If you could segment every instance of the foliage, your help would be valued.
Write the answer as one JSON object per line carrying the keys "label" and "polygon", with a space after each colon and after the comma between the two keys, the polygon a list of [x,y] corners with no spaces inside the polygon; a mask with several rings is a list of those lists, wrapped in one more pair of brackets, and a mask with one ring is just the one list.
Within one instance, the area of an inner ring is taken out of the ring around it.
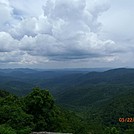
{"label": "foliage", "polygon": [[119,131],[114,127],[110,128],[108,126],[105,130],[104,134],[119,134]]}
{"label": "foliage", "polygon": [[9,92],[2,90],[0,90],[0,98],[3,98],[9,95]]}
{"label": "foliage", "polygon": [[10,95],[0,100],[1,107],[0,108],[0,124],[5,124],[9,126],[15,130],[16,130],[17,133],[21,133],[19,132],[23,130],[23,129],[27,129],[27,132],[23,133],[24,134],[28,133],[31,129],[29,128],[32,127],[32,116],[27,114],[23,111],[22,106],[20,101],[16,96]]}
{"label": "foliage", "polygon": [[71,132],[79,134],[83,132],[83,134],[85,133],[86,134],[84,123],[82,123],[82,119],[73,113],[61,108],[60,107],[55,105],[54,100],[50,93],[46,90],[42,90],[38,88],[34,88],[33,91],[26,96],[22,98],[19,98],[13,95],[9,94],[9,95],[5,97],[0,99],[0,103],[1,107],[0,108],[0,118],[1,130],[2,134],[6,133],[15,134],[27,134],[31,132],[32,131],[45,131],[66,132]]}
{"label": "foliage", "polygon": [[1,125],[0,126],[0,134],[16,134],[15,130],[13,129],[9,126],[3,124]]}
{"label": "foliage", "polygon": [[[2,128],[1,130],[3,131],[7,130],[15,132],[17,134],[26,134],[31,132],[29,131],[44,131],[67,132],[71,132],[74,134],[88,134],[86,133],[95,134],[134,134],[134,127],[133,123],[123,122],[125,123],[119,122],[119,118],[133,118],[134,112],[134,98],[133,100],[134,92],[134,69],[116,69],[103,72],[90,72],[92,73],[72,72],[66,73],[66,71],[60,72],[51,72],[47,71],[42,73],[31,70],[27,70],[26,72],[15,72],[14,78],[12,77],[14,73],[10,72],[6,73],[0,77],[0,87],[3,88],[7,87],[7,90],[20,95],[28,94],[24,98],[19,98],[4,91],[0,89],[0,124]],[[38,85],[42,87],[51,88],[51,90],[42,90],[38,88],[34,88],[31,93],[27,94],[30,90],[34,85]],[[53,94],[56,99],[56,103],[60,105],[55,104],[53,96],[51,95],[49,91]]]}

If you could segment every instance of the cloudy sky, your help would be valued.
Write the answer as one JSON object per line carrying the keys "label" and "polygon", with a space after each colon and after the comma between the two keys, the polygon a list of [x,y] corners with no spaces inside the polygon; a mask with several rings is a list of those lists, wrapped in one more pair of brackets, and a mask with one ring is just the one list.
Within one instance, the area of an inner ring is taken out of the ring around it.
{"label": "cloudy sky", "polygon": [[31,0],[0,0],[0,68],[21,67],[46,68],[69,68],[74,67],[78,68],[83,67],[91,68],[98,67],[134,67],[134,61],[133,63],[134,55],[134,19],[133,15],[134,11],[134,0],[37,0],[39,1]]}

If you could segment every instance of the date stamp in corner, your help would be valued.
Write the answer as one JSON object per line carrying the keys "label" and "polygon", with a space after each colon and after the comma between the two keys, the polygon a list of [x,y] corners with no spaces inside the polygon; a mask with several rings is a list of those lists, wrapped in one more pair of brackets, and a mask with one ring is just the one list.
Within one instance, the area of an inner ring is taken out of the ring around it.
{"label": "date stamp in corner", "polygon": [[133,118],[129,117],[131,118],[119,118],[119,122],[125,123],[125,122],[129,123],[133,123],[134,121],[134,116]]}

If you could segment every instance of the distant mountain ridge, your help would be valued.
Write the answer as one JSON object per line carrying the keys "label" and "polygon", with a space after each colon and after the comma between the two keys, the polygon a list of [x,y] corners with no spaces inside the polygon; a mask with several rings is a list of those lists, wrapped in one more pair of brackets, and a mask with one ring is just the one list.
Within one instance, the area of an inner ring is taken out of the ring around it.
{"label": "distant mountain ridge", "polygon": [[[48,89],[52,93],[57,104],[64,107],[76,112],[80,116],[84,118],[89,124],[94,126],[93,122],[97,122],[98,124],[103,125],[109,127],[115,127],[123,134],[130,134],[127,132],[134,133],[133,128],[133,123],[120,123],[118,119],[133,117],[134,111],[134,98],[133,100],[134,92],[134,68],[117,68],[103,71],[97,71],[95,70],[90,72],[89,70],[60,70],[40,70],[18,69],[0,70],[0,88],[21,96],[25,95],[29,93],[33,87],[40,87],[44,89]],[[98,133],[100,130],[99,125],[95,125],[98,127]],[[2,97],[7,94],[2,92]]]}
{"label": "distant mountain ridge", "polygon": [[0,88],[2,89],[6,89],[9,91],[22,95],[28,93],[31,89],[32,87],[39,86],[43,88],[45,88],[50,89],[52,93],[56,95],[60,93],[61,94],[64,92],[73,88],[82,88],[91,86],[89,85],[108,84],[117,84],[134,85],[134,69],[123,68],[111,69],[112,70],[98,71],[100,72],[94,71],[90,72],[89,69],[85,70],[81,69],[75,69],[77,70],[72,69],[58,70],[46,70],[48,71],[42,70],[37,70],[26,68],[20,68],[16,69],[0,69]]}

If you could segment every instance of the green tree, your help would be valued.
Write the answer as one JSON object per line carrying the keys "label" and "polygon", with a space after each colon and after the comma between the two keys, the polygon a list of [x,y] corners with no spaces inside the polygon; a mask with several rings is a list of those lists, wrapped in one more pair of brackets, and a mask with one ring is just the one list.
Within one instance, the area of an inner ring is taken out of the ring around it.
{"label": "green tree", "polygon": [[0,134],[16,134],[16,131],[9,126],[8,126],[4,124],[2,125],[0,125]]}
{"label": "green tree", "polygon": [[113,128],[107,127],[105,130],[104,134],[119,134],[119,131],[115,128],[117,127],[111,127]]}
{"label": "green tree", "polygon": [[70,132],[76,134],[87,134],[87,128],[86,130],[87,125],[81,118],[75,115],[75,113],[67,110],[55,105],[54,100],[50,93],[46,90],[42,90],[38,88],[34,88],[33,91],[26,96],[22,98],[19,98],[13,95],[5,95],[1,97],[0,98],[0,134],[27,134],[31,132],[32,131],[45,131],[66,132]]}
{"label": "green tree", "polygon": [[128,129],[123,133],[126,134],[134,134],[134,129]]}
{"label": "green tree", "polygon": [[60,117],[60,110],[55,106],[53,98],[47,90],[42,90],[38,88],[34,88],[33,91],[24,98],[25,103],[26,107],[25,109],[27,113],[33,115],[34,118],[33,121],[35,125],[35,131],[44,131],[42,130],[49,131],[61,131],[61,123],[62,119]]}
{"label": "green tree", "polygon": [[[26,134],[30,132],[32,128],[33,124],[32,123],[32,116],[25,113],[22,108],[21,102],[18,98],[18,97],[11,95],[7,96],[6,98],[0,99],[0,106],[1,104],[0,111],[0,124],[7,124],[5,125],[9,126],[15,130],[17,134]],[[25,130],[25,133],[21,133],[22,130]]]}

